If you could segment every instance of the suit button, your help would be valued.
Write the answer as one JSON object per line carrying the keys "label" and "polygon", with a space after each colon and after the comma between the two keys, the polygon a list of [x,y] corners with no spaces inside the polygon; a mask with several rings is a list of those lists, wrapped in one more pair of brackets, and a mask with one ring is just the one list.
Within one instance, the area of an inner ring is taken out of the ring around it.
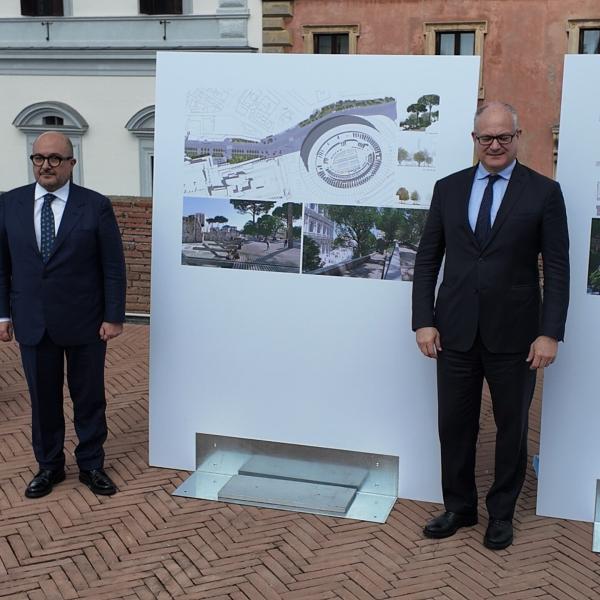
{"label": "suit button", "polygon": [[477,290],[476,288],[474,291],[474,294],[478,294],[479,292],[478,288]]}
{"label": "suit button", "polygon": [[480,263],[484,262],[484,259],[480,257],[478,260],[479,264]]}

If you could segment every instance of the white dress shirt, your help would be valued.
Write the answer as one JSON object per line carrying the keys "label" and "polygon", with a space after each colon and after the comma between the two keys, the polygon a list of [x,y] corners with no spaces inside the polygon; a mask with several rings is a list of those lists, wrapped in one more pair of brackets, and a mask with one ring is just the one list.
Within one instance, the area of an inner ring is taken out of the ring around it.
{"label": "white dress shirt", "polygon": [[57,233],[67,201],[71,184],[67,181],[64,186],[53,192],[49,192],[38,183],[36,183],[34,194],[35,201],[34,206],[34,224],[35,232],[38,248],[40,248],[41,240],[41,214],[45,194],[52,193],[56,197],[51,204],[51,208],[54,216],[55,234]]}
{"label": "white dress shirt", "polygon": [[[470,197],[468,211],[469,222],[472,230],[475,231],[476,223],[484,192],[487,186],[489,173],[480,162],[476,171]],[[490,224],[493,226],[496,216],[501,204],[514,168],[516,164],[516,160],[512,160],[514,161],[497,174],[500,178],[496,181],[492,188],[493,196],[490,217]]]}

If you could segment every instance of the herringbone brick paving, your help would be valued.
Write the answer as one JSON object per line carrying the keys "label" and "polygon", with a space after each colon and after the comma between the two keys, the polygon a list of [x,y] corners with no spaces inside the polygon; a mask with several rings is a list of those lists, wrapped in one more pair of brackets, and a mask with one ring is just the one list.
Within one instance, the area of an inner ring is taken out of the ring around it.
{"label": "herringbone brick paving", "polygon": [[[143,325],[127,325],[125,334],[109,345],[107,379],[109,434],[107,445],[107,469],[121,489],[115,497],[97,497],[79,483],[72,456],[68,457],[67,480],[56,487],[51,495],[37,500],[24,499],[23,490],[36,469],[30,448],[29,403],[15,343],[0,346],[0,599],[29,600],[84,599],[99,600],[209,599],[213,600],[442,599],[454,600],[496,598],[515,600],[534,598],[572,600],[600,598],[600,559],[591,552],[592,528],[590,524],[535,517],[536,478],[529,468],[515,521],[515,545],[500,552],[487,551],[481,544],[486,522],[483,508],[479,525],[440,542],[421,537],[422,524],[441,509],[436,504],[399,500],[385,525],[172,497],[171,493],[189,473],[147,466],[148,328]],[[493,456],[494,425],[487,396],[483,405],[477,481],[483,490],[489,485]],[[530,453],[537,452],[539,433],[539,388],[532,410]],[[72,455],[75,443],[68,400],[67,452]]]}

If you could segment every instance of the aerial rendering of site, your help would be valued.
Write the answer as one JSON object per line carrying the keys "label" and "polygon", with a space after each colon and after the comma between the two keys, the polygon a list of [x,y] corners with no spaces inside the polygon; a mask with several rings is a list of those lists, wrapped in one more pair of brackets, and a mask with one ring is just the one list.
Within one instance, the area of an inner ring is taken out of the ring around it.
{"label": "aerial rendering of site", "polygon": [[313,201],[341,204],[371,205],[397,207],[407,205],[413,208],[428,208],[431,189],[436,178],[436,151],[440,114],[440,96],[432,93],[407,95],[403,97],[357,94],[342,97],[323,92],[284,93],[280,91],[250,90],[238,91],[200,88],[188,91],[184,157],[184,195],[188,197],[222,198],[303,203]]}

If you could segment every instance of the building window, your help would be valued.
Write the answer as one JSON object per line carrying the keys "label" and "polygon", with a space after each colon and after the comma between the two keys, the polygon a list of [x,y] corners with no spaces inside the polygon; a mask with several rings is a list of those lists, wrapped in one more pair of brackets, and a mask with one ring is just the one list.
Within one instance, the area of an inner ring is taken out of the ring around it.
{"label": "building window", "polygon": [[132,116],[125,126],[130,132],[138,138],[139,144],[140,187],[140,196],[152,196],[153,188],[154,158],[154,138],[155,116],[155,107],[152,105],[142,109]]}
{"label": "building window", "polygon": [[359,32],[359,25],[342,25],[338,26],[303,26],[304,49],[305,53],[312,54],[356,54]]}
{"label": "building window", "polygon": [[63,0],[21,0],[21,14],[25,16],[64,16]]}
{"label": "building window", "polygon": [[60,131],[69,137],[73,145],[74,157],[78,160],[73,171],[73,181],[78,184],[83,184],[82,157],[82,139],[88,128],[88,124],[81,114],[70,106],[64,103],[51,101],[47,101],[30,105],[23,109],[12,122],[15,127],[25,134],[26,142],[26,150],[24,154],[24,159],[27,164],[30,182],[34,181],[29,159],[35,139],[41,134],[47,131]]}
{"label": "building window", "polygon": [[314,34],[314,54],[349,54],[349,34],[345,33],[339,33],[337,34]]}
{"label": "building window", "polygon": [[440,32],[436,33],[436,55],[475,55],[475,31],[460,32],[459,30],[454,32]]}
{"label": "building window", "polygon": [[583,29],[580,31],[579,48],[579,54],[600,54],[600,29]]}
{"label": "building window", "polygon": [[483,61],[484,37],[487,32],[487,22],[446,23],[424,23],[425,49],[425,55],[474,55],[480,57],[479,91],[478,99],[483,99],[485,95],[483,84]]}
{"label": "building window", "polygon": [[62,117],[55,115],[46,115],[48,116],[44,116],[42,120],[44,125],[49,126],[62,127],[64,124],[64,120]]}
{"label": "building window", "polygon": [[140,13],[143,14],[155,15],[170,14],[182,14],[182,0],[140,0]]}
{"label": "building window", "polygon": [[574,19],[567,22],[568,45],[567,52],[571,54],[600,54],[600,19]]}

